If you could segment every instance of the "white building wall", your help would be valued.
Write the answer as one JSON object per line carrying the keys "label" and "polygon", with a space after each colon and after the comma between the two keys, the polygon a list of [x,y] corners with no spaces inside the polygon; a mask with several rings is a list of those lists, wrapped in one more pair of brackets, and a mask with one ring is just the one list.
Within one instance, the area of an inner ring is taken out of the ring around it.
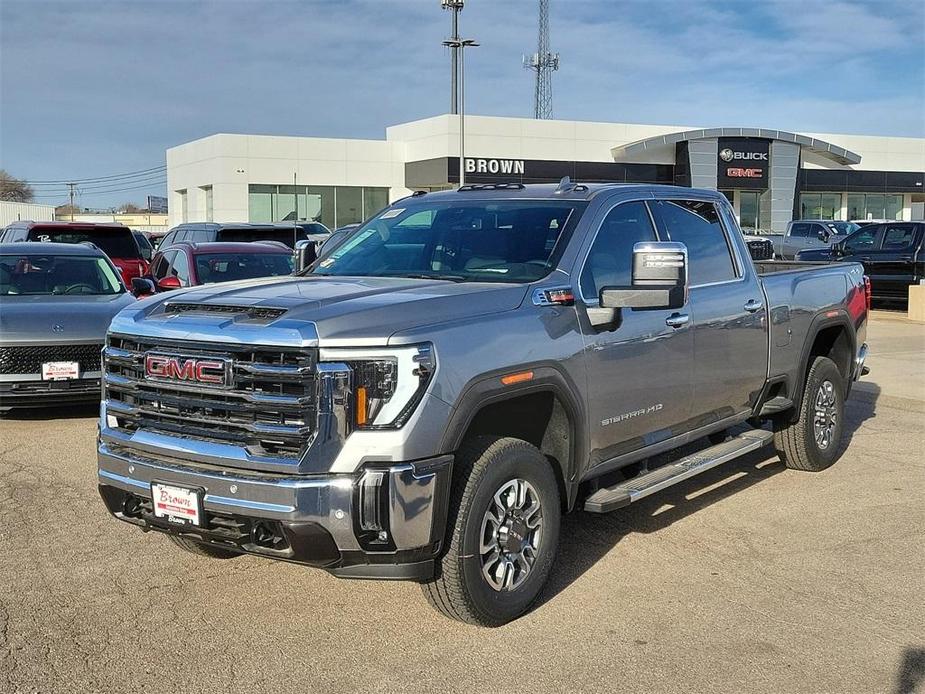
{"label": "white building wall", "polygon": [[55,219],[54,206],[29,203],[20,203],[16,202],[0,201],[0,228],[16,221],[26,220],[31,221],[51,221]]}

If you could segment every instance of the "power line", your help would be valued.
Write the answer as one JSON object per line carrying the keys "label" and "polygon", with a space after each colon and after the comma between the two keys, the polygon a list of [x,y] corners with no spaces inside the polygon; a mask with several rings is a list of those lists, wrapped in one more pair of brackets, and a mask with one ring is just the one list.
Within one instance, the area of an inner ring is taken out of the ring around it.
{"label": "power line", "polygon": [[156,172],[161,172],[166,170],[166,165],[159,165],[159,166],[146,169],[123,173],[96,177],[91,177],[79,179],[43,180],[30,180],[25,182],[31,185],[66,185],[70,183],[96,183],[108,181],[116,182],[111,179],[127,179],[145,175],[149,175]]}
{"label": "power line", "polygon": [[[92,189],[86,190],[77,184],[76,191],[77,195],[84,197],[92,197],[105,194],[155,188],[167,184],[166,178],[157,181],[153,181],[139,185],[124,187],[119,187],[104,189]],[[54,194],[52,193],[32,196],[35,199],[58,199],[68,196],[68,191],[62,190],[61,194]]]}

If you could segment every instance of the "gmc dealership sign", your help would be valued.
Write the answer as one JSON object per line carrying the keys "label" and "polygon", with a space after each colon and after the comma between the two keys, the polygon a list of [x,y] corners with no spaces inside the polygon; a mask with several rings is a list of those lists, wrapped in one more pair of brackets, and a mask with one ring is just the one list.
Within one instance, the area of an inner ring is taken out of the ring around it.
{"label": "gmc dealership sign", "polygon": [[766,189],[768,185],[769,154],[770,140],[751,138],[720,138],[718,142],[718,153],[717,188],[726,188]]}
{"label": "gmc dealership sign", "polygon": [[470,173],[523,175],[525,172],[525,160],[485,158],[465,158],[465,172]]}

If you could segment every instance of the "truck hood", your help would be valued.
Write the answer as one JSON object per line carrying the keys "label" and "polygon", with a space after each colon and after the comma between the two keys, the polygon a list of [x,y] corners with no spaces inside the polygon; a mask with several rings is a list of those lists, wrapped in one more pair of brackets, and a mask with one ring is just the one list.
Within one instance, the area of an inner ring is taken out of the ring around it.
{"label": "truck hood", "polygon": [[[139,302],[114,322],[112,331],[151,336],[262,344],[285,344],[296,342],[306,346],[316,339],[326,346],[372,344],[383,344],[392,334],[413,328],[514,310],[522,303],[528,289],[526,285],[445,281],[397,278],[305,276],[207,285],[172,292]],[[277,309],[278,315],[256,313],[248,315],[247,309]],[[176,311],[177,305],[185,305],[183,311]]]}
{"label": "truck hood", "polygon": [[58,295],[27,295],[5,296],[0,299],[0,341],[6,344],[15,343],[59,343],[102,342],[112,319],[120,310],[135,303],[135,298],[129,293],[114,295],[87,296],[83,295],[64,296]]}

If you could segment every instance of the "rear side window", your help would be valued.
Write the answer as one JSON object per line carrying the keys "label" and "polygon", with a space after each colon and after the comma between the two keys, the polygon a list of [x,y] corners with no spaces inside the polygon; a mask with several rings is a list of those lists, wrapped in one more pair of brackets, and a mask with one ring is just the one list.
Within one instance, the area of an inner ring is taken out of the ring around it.
{"label": "rear side window", "polygon": [[794,223],[791,228],[790,237],[805,238],[813,235],[812,225],[807,223]]}
{"label": "rear side window", "polygon": [[632,257],[634,244],[638,242],[653,241],[657,238],[644,202],[630,202],[619,205],[609,212],[602,224],[593,243],[581,273],[579,282],[582,296],[587,300],[598,297],[601,289],[605,287],[616,286],[629,287],[632,282]]}
{"label": "rear side window", "polygon": [[686,244],[688,254],[690,284],[699,285],[732,280],[737,277],[730,247],[714,204],[709,202],[685,200],[659,201],[656,207],[659,211],[660,220],[670,240]]}
{"label": "rear side window", "polygon": [[881,250],[902,250],[912,246],[915,235],[915,228],[912,224],[903,225],[887,226],[884,233],[881,245]]}

